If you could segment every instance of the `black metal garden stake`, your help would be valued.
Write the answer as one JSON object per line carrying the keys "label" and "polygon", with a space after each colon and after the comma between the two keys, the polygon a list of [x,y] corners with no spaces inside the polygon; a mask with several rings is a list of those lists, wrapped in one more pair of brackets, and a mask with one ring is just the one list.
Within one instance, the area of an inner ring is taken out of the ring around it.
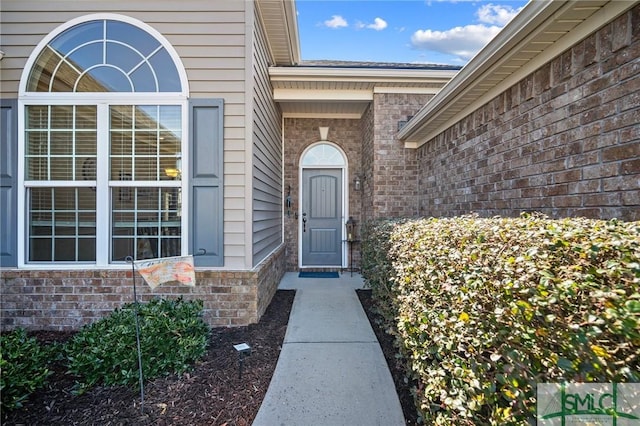
{"label": "black metal garden stake", "polygon": [[139,375],[139,380],[141,400],[141,413],[144,413],[144,387],[143,378],[142,357],[140,339],[139,312],[139,308],[136,289],[135,271],[135,267],[134,260],[132,256],[127,256],[125,259],[126,261],[131,262],[132,268],[133,293],[134,297],[134,314],[135,318],[136,338],[138,359]]}

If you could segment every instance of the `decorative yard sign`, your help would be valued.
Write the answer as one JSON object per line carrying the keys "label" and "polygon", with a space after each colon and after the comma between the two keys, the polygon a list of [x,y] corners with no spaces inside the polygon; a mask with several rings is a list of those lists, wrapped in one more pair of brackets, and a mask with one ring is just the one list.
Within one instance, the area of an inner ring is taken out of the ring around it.
{"label": "decorative yard sign", "polygon": [[537,418],[539,426],[592,425],[600,425],[623,426],[640,425],[640,383],[562,383],[558,384],[539,384],[537,390]]}
{"label": "decorative yard sign", "polygon": [[189,286],[195,286],[195,273],[193,257],[192,255],[185,256],[169,257],[146,260],[134,261],[131,256],[127,256],[126,261],[132,263],[132,272],[134,303],[134,315],[135,319],[139,374],[139,381],[141,400],[141,413],[144,413],[144,384],[142,364],[142,357],[140,341],[140,328],[138,314],[139,310],[135,280],[135,268],[137,268],[139,273],[151,288],[152,290],[162,284],[177,282]]}
{"label": "decorative yard sign", "polygon": [[195,286],[195,273],[193,256],[182,256],[170,257],[136,261],[135,263],[137,270],[151,288],[154,289],[162,284],[178,282],[177,283],[189,286]]}

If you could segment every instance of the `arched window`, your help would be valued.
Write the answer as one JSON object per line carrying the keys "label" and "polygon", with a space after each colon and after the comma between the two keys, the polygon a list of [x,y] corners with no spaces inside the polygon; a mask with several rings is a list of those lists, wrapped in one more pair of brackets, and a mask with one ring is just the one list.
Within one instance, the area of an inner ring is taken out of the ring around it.
{"label": "arched window", "polygon": [[127,255],[137,259],[181,255],[183,238],[182,171],[187,106],[185,73],[171,46],[151,28],[130,18],[108,15],[81,18],[63,26],[48,37],[33,54],[23,75],[21,96],[24,106],[22,165],[24,189],[22,200],[26,213],[25,263],[82,262],[104,265],[123,261]]}
{"label": "arched window", "polygon": [[320,143],[315,145],[307,150],[302,157],[301,166],[305,167],[310,166],[345,166],[346,164],[343,154],[333,145],[326,143]]}
{"label": "arched window", "polygon": [[156,38],[142,29],[128,23],[110,19],[103,19],[80,23],[68,29],[51,40],[41,51],[30,72],[26,91],[31,92],[181,92],[181,84],[178,70],[167,50]]}

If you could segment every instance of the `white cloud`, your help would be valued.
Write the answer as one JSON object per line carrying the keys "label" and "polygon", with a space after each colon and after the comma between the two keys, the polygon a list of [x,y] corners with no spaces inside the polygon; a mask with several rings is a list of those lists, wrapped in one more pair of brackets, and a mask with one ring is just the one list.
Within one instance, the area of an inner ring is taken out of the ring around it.
{"label": "white cloud", "polygon": [[514,9],[513,7],[506,5],[501,5],[487,4],[482,6],[477,10],[476,15],[481,23],[503,26],[507,24],[522,8]]}
{"label": "white cloud", "polygon": [[367,28],[372,29],[378,31],[384,30],[388,25],[386,21],[381,18],[377,17],[374,19],[374,23],[367,25]]}
{"label": "white cloud", "polygon": [[515,9],[508,5],[501,5],[487,4],[482,6],[475,12],[480,24],[461,26],[442,31],[428,30],[418,30],[411,36],[411,43],[414,48],[442,53],[455,56],[461,60],[468,61],[494,37],[522,8]]}
{"label": "white cloud", "polygon": [[324,21],[324,25],[330,28],[334,28],[334,29],[338,28],[347,27],[348,25],[347,21],[341,16],[339,15],[334,15],[333,14],[332,19]]}
{"label": "white cloud", "polygon": [[374,19],[374,23],[372,23],[368,24],[361,21],[357,21],[355,24],[355,28],[359,30],[367,28],[368,29],[372,29],[378,31],[384,30],[388,25],[386,21],[381,18],[378,17]]}
{"label": "white cloud", "polygon": [[429,50],[456,56],[464,60],[468,60],[472,57],[494,37],[502,28],[497,26],[475,25],[468,25],[461,27],[457,27],[444,31],[420,30],[416,31],[411,38],[412,47],[422,50]]}

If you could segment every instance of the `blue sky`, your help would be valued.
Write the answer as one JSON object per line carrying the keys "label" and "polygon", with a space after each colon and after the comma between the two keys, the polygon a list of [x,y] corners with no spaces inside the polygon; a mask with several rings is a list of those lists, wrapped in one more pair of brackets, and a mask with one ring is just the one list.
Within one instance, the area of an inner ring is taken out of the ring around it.
{"label": "blue sky", "polygon": [[526,4],[526,0],[491,1],[465,0],[296,0],[302,60],[318,60],[323,59],[340,60],[464,65],[479,50]]}

